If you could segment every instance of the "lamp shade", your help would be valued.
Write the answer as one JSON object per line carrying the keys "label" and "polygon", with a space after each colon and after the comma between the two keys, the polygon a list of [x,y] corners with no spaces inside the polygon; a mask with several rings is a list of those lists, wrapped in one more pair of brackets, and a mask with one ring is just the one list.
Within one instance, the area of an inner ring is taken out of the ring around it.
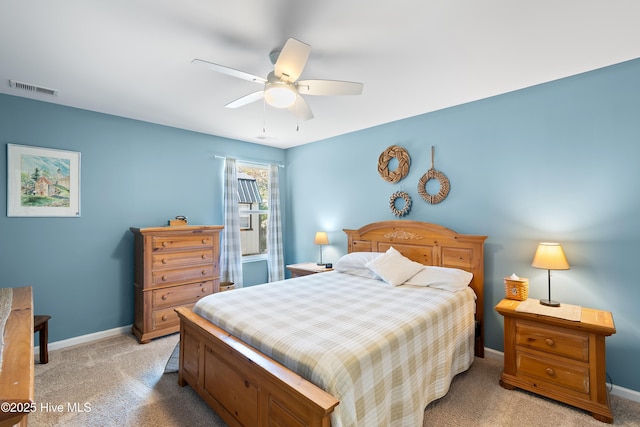
{"label": "lamp shade", "polygon": [[314,244],[319,245],[327,245],[329,244],[328,237],[326,232],[316,232],[314,240]]}
{"label": "lamp shade", "polygon": [[536,268],[551,270],[565,270],[570,269],[570,267],[560,244],[556,243],[543,242],[539,244],[535,254],[531,265]]}

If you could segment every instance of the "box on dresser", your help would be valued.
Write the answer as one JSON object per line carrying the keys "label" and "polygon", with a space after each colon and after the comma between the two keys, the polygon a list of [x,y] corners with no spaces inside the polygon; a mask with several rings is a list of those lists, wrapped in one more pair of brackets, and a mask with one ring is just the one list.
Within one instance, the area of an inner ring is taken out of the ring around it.
{"label": "box on dresser", "polygon": [[135,237],[134,323],[131,330],[141,343],[148,343],[151,339],[174,333],[179,331],[179,319],[174,309],[181,307],[191,307],[202,297],[219,291],[220,274],[219,269],[220,233],[222,226],[188,226],[179,226],[139,228],[129,228]]}

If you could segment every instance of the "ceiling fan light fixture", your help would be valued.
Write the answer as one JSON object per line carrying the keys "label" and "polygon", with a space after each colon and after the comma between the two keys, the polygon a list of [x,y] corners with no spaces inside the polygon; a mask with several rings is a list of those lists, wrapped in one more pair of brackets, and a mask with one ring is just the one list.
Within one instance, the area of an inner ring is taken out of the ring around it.
{"label": "ceiling fan light fixture", "polygon": [[297,94],[294,88],[289,84],[282,82],[271,82],[266,85],[264,93],[265,101],[270,105],[277,108],[287,108],[293,105],[296,100]]}

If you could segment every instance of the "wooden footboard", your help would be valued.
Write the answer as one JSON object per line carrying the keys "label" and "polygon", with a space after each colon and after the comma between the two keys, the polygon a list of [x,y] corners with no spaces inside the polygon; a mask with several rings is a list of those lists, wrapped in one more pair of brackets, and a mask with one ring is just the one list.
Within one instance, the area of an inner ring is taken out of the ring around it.
{"label": "wooden footboard", "polygon": [[204,399],[229,426],[300,426],[329,427],[331,414],[339,401],[328,393],[209,322],[186,308],[177,308],[180,319],[180,357],[178,382],[181,387],[188,384]]}

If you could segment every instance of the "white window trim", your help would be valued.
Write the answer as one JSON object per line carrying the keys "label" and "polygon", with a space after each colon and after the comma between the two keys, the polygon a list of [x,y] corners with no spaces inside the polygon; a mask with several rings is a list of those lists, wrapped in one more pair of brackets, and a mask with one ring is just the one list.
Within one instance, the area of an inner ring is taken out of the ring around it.
{"label": "white window trim", "polygon": [[266,261],[267,259],[267,255],[266,253],[264,254],[244,255],[242,257],[242,263],[249,263],[261,261]]}
{"label": "white window trim", "polygon": [[[261,254],[241,255],[241,261],[244,265],[244,263],[249,263],[263,261],[267,261],[268,253]],[[236,170],[238,170],[243,166],[255,167],[262,168],[268,170],[270,166],[268,163],[262,163],[250,161],[238,160],[237,159]],[[239,209],[239,214],[263,214],[270,215],[270,210],[252,209]]]}

